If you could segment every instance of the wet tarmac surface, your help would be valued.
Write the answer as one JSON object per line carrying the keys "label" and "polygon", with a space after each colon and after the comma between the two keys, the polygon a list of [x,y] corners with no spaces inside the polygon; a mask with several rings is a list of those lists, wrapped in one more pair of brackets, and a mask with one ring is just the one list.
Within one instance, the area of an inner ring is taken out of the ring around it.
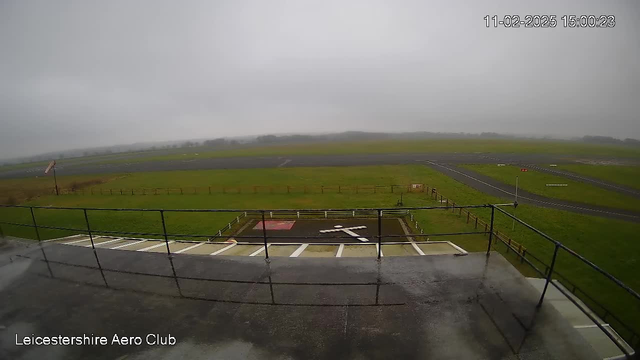
{"label": "wet tarmac surface", "polygon": [[[596,354],[550,304],[536,311],[537,291],[497,252],[488,256],[477,253],[462,257],[447,255],[385,258],[381,261],[353,258],[277,258],[268,263],[261,259],[245,257],[205,257],[179,254],[170,259],[164,254],[98,249],[99,266],[91,248],[48,243],[43,250],[33,246],[0,268],[0,359],[112,359],[125,356],[129,359],[389,359],[597,359]],[[108,337],[109,345],[59,346],[16,346],[16,337],[31,336],[80,336],[84,334]],[[126,346],[111,343],[115,334],[142,338],[142,344]],[[158,334],[160,338],[175,337],[175,346],[152,345],[146,342],[147,334]]]}

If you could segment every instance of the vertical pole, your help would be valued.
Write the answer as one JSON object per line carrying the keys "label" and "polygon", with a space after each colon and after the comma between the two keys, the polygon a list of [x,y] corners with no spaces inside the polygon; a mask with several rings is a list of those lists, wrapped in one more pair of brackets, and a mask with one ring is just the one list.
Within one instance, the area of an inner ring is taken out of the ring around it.
{"label": "vertical pole", "polygon": [[87,230],[89,235],[91,244],[95,259],[106,287],[108,288],[109,287],[107,282],[97,254],[89,221],[87,211],[86,209],[83,209]]}
{"label": "vertical pole", "polygon": [[491,216],[490,229],[488,245],[487,251],[487,255],[489,255],[491,247],[493,233],[494,223],[494,217],[495,209],[494,205],[491,205]]}
{"label": "vertical pole", "polygon": [[378,214],[378,252],[377,257],[379,261],[381,258],[381,247],[382,229],[382,225],[381,221],[382,213],[380,209],[377,210]]}
{"label": "vertical pole", "polygon": [[559,244],[557,243],[556,242],[554,252],[551,264],[547,273],[547,275],[545,285],[538,304],[537,305],[538,309],[542,304],[543,300],[545,296],[546,291],[550,281],[551,281],[554,267],[556,261],[557,255],[559,248]]}
{"label": "vertical pole", "polygon": [[33,207],[30,207],[30,211],[34,228],[36,233],[37,240],[45,261],[47,265],[50,275],[53,279],[53,276],[51,268],[43,248],[42,246],[41,239],[38,228],[36,220],[33,209]]}
{"label": "vertical pole", "polygon": [[57,179],[56,175],[55,164],[53,168],[54,179],[55,189],[57,197],[59,194],[59,189],[57,183]]}
{"label": "vertical pole", "polygon": [[176,287],[180,296],[183,296],[175,268],[171,254],[168,242],[168,237],[166,229],[166,225],[164,215],[164,210],[160,210],[163,232],[164,237],[168,256],[172,270],[173,275],[175,283],[176,283]]}
{"label": "vertical pole", "polygon": [[[515,194],[515,202],[517,205],[518,189],[518,182],[519,178],[520,177],[516,176]],[[513,219],[512,222],[512,231],[514,231],[515,227],[515,219]],[[515,218],[516,206],[514,206],[514,207],[513,214]]]}
{"label": "vertical pole", "polygon": [[265,217],[265,213],[263,209],[261,212],[262,220],[262,226],[264,243],[265,251],[265,258],[268,262],[269,259],[268,250],[268,245],[266,229]]}
{"label": "vertical pole", "polygon": [[165,239],[165,243],[167,251],[167,253],[170,257],[171,254],[168,241],[168,237],[166,229],[166,225],[164,215],[164,210],[160,210],[161,219],[162,223],[164,239]]}

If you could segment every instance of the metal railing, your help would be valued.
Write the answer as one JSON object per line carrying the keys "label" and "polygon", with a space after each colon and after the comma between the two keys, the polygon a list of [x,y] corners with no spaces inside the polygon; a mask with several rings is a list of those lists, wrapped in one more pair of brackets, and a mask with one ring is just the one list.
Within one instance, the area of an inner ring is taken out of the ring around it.
{"label": "metal railing", "polygon": [[[4,208],[19,208],[28,209],[31,220],[31,224],[0,221],[0,224],[34,228],[45,261],[46,255],[42,247],[41,229],[87,232],[99,267],[101,267],[93,239],[95,234],[120,235],[156,236],[164,239],[169,260],[173,259],[169,243],[169,237],[213,238],[222,236],[222,234],[240,222],[241,217],[259,217],[262,225],[262,235],[234,235],[234,238],[260,239],[264,247],[265,260],[269,261],[269,238],[288,239],[310,239],[327,238],[323,236],[306,236],[269,235],[266,228],[266,219],[276,217],[320,216],[328,218],[330,213],[340,216],[354,216],[377,218],[377,235],[372,236],[377,240],[377,259],[381,258],[383,243],[383,238],[406,237],[407,235],[383,234],[383,216],[404,216],[414,220],[412,212],[423,210],[431,210],[458,211],[460,215],[469,209],[491,209],[491,219],[489,223],[485,223],[484,230],[452,233],[414,234],[409,235],[414,238],[424,238],[430,236],[441,236],[481,234],[488,235],[487,255],[489,255],[495,237],[518,255],[522,261],[531,266],[541,277],[545,278],[545,284],[537,306],[541,306],[550,283],[562,293],[607,335],[626,356],[630,357],[633,353],[599,322],[583,303],[577,301],[561,286],[552,281],[553,275],[559,275],[555,269],[559,251],[563,251],[591,268],[603,276],[611,283],[624,290],[636,304],[636,308],[640,307],[640,295],[628,286],[592,262],[541,231],[502,209],[501,206],[513,206],[514,204],[459,205],[447,202],[445,206],[378,208],[315,209],[265,209],[261,210],[249,209],[141,209],[119,208],[88,208],[0,205]],[[524,252],[513,247],[511,242],[500,238],[494,227],[495,211],[505,215],[534,232],[554,245],[553,257],[543,271],[534,264],[531,258],[544,265],[544,262],[529,252]],[[92,229],[89,214],[102,211],[115,212],[138,212],[159,214],[158,220],[162,225],[162,232],[143,232],[99,230]],[[165,213],[228,213],[241,214],[216,234],[184,234],[167,232]],[[33,209],[81,211],[86,225],[82,228],[76,228],[39,225]],[[608,311],[606,312],[627,330],[628,335],[623,337],[634,350],[638,348],[640,338],[633,328]],[[339,239],[352,239],[352,236],[334,236]],[[175,269],[171,260],[172,269],[175,277]],[[590,297],[592,301],[604,308],[604,307]]]}

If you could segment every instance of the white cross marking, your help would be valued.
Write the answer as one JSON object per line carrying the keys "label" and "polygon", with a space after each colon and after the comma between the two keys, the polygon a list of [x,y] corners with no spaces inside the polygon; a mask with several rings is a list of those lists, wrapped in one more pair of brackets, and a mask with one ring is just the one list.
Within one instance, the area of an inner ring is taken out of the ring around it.
{"label": "white cross marking", "polygon": [[321,230],[320,229],[320,233],[324,233],[339,232],[341,231],[349,235],[358,239],[359,241],[364,242],[368,242],[369,240],[352,231],[352,230],[365,229],[368,227],[364,226],[357,226],[345,228],[342,227],[342,225],[334,225],[335,229]]}

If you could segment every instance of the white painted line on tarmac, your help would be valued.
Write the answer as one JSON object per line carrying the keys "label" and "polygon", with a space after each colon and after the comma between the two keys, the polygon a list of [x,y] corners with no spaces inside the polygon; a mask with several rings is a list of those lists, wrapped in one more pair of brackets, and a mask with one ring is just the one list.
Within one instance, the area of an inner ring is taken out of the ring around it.
{"label": "white painted line on tarmac", "polygon": [[303,244],[291,254],[290,257],[297,257],[310,245],[308,244]]}
{"label": "white painted line on tarmac", "polygon": [[[543,204],[551,205],[593,212],[603,213],[608,214],[627,217],[636,219],[639,218],[638,216],[619,213],[607,211],[581,207],[569,205],[558,203],[547,202],[529,198],[524,196],[519,196],[519,198]],[[439,166],[444,168],[450,171],[464,176],[497,190],[514,197],[515,194],[492,185],[481,180],[459,171],[450,168],[440,164],[427,161],[428,164]]]}
{"label": "white painted line on tarmac", "polygon": [[424,256],[425,254],[417,245],[416,243],[412,241],[411,244],[416,251],[421,255]]}
{"label": "white painted line on tarmac", "polygon": [[[122,240],[122,238],[119,238],[103,242],[97,243],[96,245],[95,240],[96,239],[95,237],[93,238],[95,246],[104,245],[102,244],[107,244],[115,242]],[[92,247],[92,245],[90,243],[89,245],[85,245],[85,247]]]}
{"label": "white painted line on tarmac", "polygon": [[[163,242],[162,243],[154,245],[144,248],[143,248],[136,251],[142,252],[146,251],[163,246],[167,245],[165,244],[167,243]],[[175,242],[176,241],[169,241],[168,244],[171,244]]]}
{"label": "white painted line on tarmac", "polygon": [[140,240],[142,241],[137,241],[135,242],[122,245],[111,248],[112,249],[118,249],[126,247],[133,245],[142,243],[148,241],[146,240]]}
{"label": "white painted line on tarmac", "polygon": [[201,243],[195,245],[179,250],[173,253],[177,254],[185,252],[193,249],[203,245],[205,244],[205,242],[201,242]]}
{"label": "white painted line on tarmac", "polygon": [[[599,327],[595,324],[589,324],[587,325],[575,325],[574,327],[575,329],[590,328]],[[610,327],[610,325],[606,323],[601,324],[602,327]]]}
{"label": "white painted line on tarmac", "polygon": [[[261,248],[249,255],[250,257],[255,256],[261,253],[265,250],[265,247],[261,247]],[[271,246],[271,244],[267,244],[267,248]]]}
{"label": "white painted line on tarmac", "polygon": [[210,254],[212,256],[218,255],[219,254],[237,245],[237,243],[234,243],[221,249]]}
{"label": "white painted line on tarmac", "polygon": [[[85,241],[90,241],[90,239],[89,238],[85,239],[77,240],[65,243],[64,244],[66,245],[70,245],[78,243]],[[94,241],[96,238],[100,238],[98,237],[94,237]]]}
{"label": "white painted line on tarmac", "polygon": [[286,160],[282,163],[277,166],[278,167],[282,167],[293,160],[289,159],[288,159]]}
{"label": "white painted line on tarmac", "polygon": [[344,244],[340,244],[338,250],[336,254],[336,257],[342,257],[342,255],[344,248]]}
{"label": "white painted line on tarmac", "polygon": [[41,241],[43,242],[47,242],[60,241],[69,239],[74,238],[76,238],[80,236],[87,236],[83,234],[75,234],[77,235],[72,235],[64,237],[52,239]]}
{"label": "white painted line on tarmac", "polygon": [[380,253],[380,257],[384,257],[383,253],[379,248],[379,244],[376,243],[376,252],[379,252]]}
{"label": "white painted line on tarmac", "polygon": [[468,255],[468,252],[463,249],[460,247],[456,245],[449,241],[446,241],[449,245],[453,247],[457,250],[461,252],[460,256],[461,255]]}

